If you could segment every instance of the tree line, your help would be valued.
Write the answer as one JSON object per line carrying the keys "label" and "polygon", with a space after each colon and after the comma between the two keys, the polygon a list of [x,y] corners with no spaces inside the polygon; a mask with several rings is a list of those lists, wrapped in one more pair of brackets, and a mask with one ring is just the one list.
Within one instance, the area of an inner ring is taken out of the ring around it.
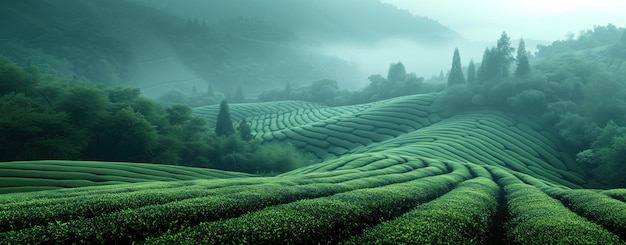
{"label": "tree line", "polygon": [[[162,163],[257,173],[268,172],[283,172],[310,163],[311,159],[300,153],[292,146],[261,144],[253,139],[249,129],[242,134],[215,132],[208,127],[204,119],[194,116],[189,106],[179,104],[164,106],[142,96],[139,89],[124,87],[103,88],[87,81],[61,79],[53,76],[41,74],[35,66],[20,67],[7,57],[0,56],[0,115],[0,161],[52,159],[140,162]],[[246,122],[239,126],[239,131],[245,130]]]}

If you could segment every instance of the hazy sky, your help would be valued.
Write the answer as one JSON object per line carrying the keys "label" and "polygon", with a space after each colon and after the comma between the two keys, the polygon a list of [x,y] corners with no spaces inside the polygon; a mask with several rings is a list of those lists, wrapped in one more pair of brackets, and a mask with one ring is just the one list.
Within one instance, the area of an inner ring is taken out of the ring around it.
{"label": "hazy sky", "polygon": [[411,11],[414,15],[427,16],[434,19],[458,32],[465,37],[470,39],[491,41],[498,38],[501,31],[506,31],[512,37],[523,37],[527,39],[535,39],[545,41],[553,41],[565,38],[568,32],[576,34],[581,30],[591,28],[595,25],[604,25],[611,23],[619,27],[626,27],[626,1],[622,0],[474,0],[470,1],[460,0],[380,0],[395,5],[399,8]]}

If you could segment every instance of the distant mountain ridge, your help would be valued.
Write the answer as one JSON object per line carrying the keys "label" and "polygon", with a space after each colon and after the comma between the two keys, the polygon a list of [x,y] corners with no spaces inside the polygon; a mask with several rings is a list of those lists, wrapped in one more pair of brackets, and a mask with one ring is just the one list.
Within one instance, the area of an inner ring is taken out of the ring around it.
{"label": "distant mountain ridge", "polygon": [[212,23],[235,17],[255,17],[288,28],[305,37],[315,36],[334,39],[359,39],[370,41],[381,38],[398,37],[420,39],[421,41],[436,40],[460,37],[458,33],[430,18],[414,16],[406,10],[401,10],[392,5],[375,0],[341,0],[295,1],[285,0],[265,1],[243,0],[213,0],[209,1],[197,0],[187,0],[177,1],[175,5],[168,1],[131,0],[138,2],[174,13],[184,18],[197,18]]}
{"label": "distant mountain ridge", "polygon": [[[142,88],[151,96],[174,88],[189,93],[194,85],[202,90],[209,85],[226,93],[231,93],[238,86],[244,86],[248,92],[284,86],[286,82],[305,83],[325,78],[350,82],[361,79],[355,65],[340,58],[318,53],[312,47],[331,40],[349,40],[363,42],[392,37],[401,37],[426,42],[438,42],[442,40],[458,38],[458,34],[433,20],[423,17],[415,17],[390,5],[373,0],[361,1],[352,0],[334,1],[249,1],[245,0],[227,1],[206,1],[190,0],[173,2],[137,0],[89,1],[70,0],[61,2],[46,0],[24,1],[9,0],[0,2],[0,27],[4,30],[0,37],[0,54],[9,56],[21,65],[34,64],[46,72],[70,78],[83,78],[109,85],[128,85]],[[201,30],[188,27],[194,21],[205,28]]]}

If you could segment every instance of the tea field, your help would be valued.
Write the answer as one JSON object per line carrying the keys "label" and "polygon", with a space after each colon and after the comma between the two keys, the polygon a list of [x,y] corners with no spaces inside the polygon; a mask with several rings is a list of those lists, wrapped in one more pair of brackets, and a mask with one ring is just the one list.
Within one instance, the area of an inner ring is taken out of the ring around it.
{"label": "tea field", "polygon": [[[626,244],[626,189],[599,190],[589,180],[587,166],[579,165],[551,130],[526,117],[494,111],[476,111],[453,115],[440,113],[434,105],[435,94],[402,97],[361,105],[336,107],[293,101],[230,105],[233,122],[246,118],[258,140],[265,142],[288,142],[314,155],[321,162],[272,177],[265,177],[206,169],[150,164],[52,161],[0,163],[0,206],[0,244],[346,244]],[[217,106],[194,108],[194,112],[214,125]]]}

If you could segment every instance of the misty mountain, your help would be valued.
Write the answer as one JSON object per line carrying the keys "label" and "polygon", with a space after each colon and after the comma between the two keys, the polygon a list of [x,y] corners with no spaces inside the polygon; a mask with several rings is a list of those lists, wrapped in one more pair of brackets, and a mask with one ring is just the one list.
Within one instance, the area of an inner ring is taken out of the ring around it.
{"label": "misty mountain", "polygon": [[[137,0],[89,1],[69,0],[61,2],[49,0],[24,1],[11,0],[0,3],[0,53],[11,57],[20,65],[34,64],[45,72],[68,78],[82,78],[108,85],[128,85],[142,88],[147,95],[156,96],[174,88],[189,93],[193,87],[203,90],[210,86],[229,95],[240,85],[249,94],[269,88],[282,87],[288,82],[298,84],[323,79],[332,79],[344,84],[365,84],[364,78],[373,73],[354,61],[331,52],[320,52],[331,43],[341,42],[366,44],[391,38],[402,39],[425,43],[436,43],[460,38],[455,32],[431,19],[415,16],[374,0],[360,1],[353,0],[335,1],[254,1],[248,0],[226,1],[155,1]],[[380,59],[380,64],[388,64],[397,60]]]}
{"label": "misty mountain", "polygon": [[188,18],[197,18],[213,23],[236,17],[253,17],[273,23],[295,31],[301,37],[321,41],[320,38],[335,40],[345,39],[355,41],[374,41],[394,37],[408,38],[434,42],[459,37],[456,32],[427,17],[417,17],[404,10],[399,10],[394,6],[382,3],[377,0],[347,0],[335,1],[331,0],[303,1],[277,0],[273,1],[231,0],[185,0],[173,2],[166,0],[151,1],[147,0],[134,0],[157,8],[172,12],[181,17]]}

